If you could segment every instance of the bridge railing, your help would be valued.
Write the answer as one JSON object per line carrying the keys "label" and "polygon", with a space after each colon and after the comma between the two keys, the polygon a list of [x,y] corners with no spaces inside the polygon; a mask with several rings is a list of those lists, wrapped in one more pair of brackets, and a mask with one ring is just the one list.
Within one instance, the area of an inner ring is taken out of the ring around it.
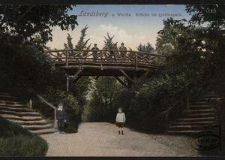
{"label": "bridge railing", "polygon": [[53,59],[55,63],[66,63],[66,65],[69,65],[69,63],[88,63],[92,62],[97,63],[129,63],[137,65],[151,65],[158,66],[162,64],[165,59],[165,57],[152,53],[147,52],[135,51],[131,51],[107,50],[100,50],[96,51],[90,50],[82,50],[74,49],[70,50],[68,49],[66,50],[54,50],[44,51],[49,54],[50,54],[51,58]]}

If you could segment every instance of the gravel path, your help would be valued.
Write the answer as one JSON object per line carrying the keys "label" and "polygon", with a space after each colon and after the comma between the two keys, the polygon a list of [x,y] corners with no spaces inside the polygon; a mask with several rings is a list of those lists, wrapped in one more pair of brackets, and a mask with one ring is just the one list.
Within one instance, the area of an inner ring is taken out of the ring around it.
{"label": "gravel path", "polygon": [[42,135],[43,138],[47,141],[49,145],[49,149],[46,156],[114,156],[133,156],[131,157],[140,156],[142,157],[147,156],[155,157],[161,156],[165,157],[178,156],[199,156],[197,151],[191,147],[191,139],[187,137],[183,136],[163,135],[154,135],[141,133],[125,128],[124,131],[125,135],[118,135],[118,131],[114,124],[106,123],[98,123],[82,123],[79,127],[78,133],[70,134],[61,134],[57,133]]}

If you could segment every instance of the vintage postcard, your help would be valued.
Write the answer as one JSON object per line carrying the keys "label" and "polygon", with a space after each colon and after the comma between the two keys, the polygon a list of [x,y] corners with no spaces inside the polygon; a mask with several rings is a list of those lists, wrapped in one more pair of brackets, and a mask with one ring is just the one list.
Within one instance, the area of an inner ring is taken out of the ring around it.
{"label": "vintage postcard", "polygon": [[[201,5],[196,4],[92,4],[62,5],[0,5],[0,42],[1,75],[0,96],[0,128],[5,128],[0,137],[0,156],[23,156],[102,157],[181,157],[224,156],[224,145],[222,140],[224,135],[224,127],[222,123],[224,119],[224,56],[222,52],[224,36],[224,5],[218,4]],[[17,131],[23,136],[19,138],[12,126],[11,122],[18,124],[22,128]],[[38,135],[41,139],[25,138],[30,132],[34,135]],[[15,142],[24,139],[22,144],[20,152]],[[37,146],[37,151],[29,151],[33,146],[27,147],[28,144]],[[16,145],[9,152],[10,144]],[[16,138],[8,141],[7,136]]]}

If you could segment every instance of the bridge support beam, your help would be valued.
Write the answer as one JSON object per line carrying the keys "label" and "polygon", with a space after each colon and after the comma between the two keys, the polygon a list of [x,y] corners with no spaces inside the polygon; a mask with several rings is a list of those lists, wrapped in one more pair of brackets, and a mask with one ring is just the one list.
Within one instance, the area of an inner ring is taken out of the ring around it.
{"label": "bridge support beam", "polygon": [[125,87],[129,86],[122,80],[117,76],[114,77]]}
{"label": "bridge support beam", "polygon": [[121,69],[119,69],[125,77],[126,79],[132,83],[134,83],[134,81]]}
{"label": "bridge support beam", "polygon": [[75,83],[83,76],[77,76],[77,78],[73,80],[73,83]]}
{"label": "bridge support beam", "polygon": [[82,72],[83,69],[79,69],[76,73],[76,74],[71,76],[67,74],[66,73],[67,81],[67,92],[69,92],[69,79],[72,78],[73,80],[73,82],[79,81],[77,80],[81,78],[82,77],[78,75]]}
{"label": "bridge support beam", "polygon": [[149,72],[150,71],[146,71],[145,73],[138,78],[138,80],[142,80],[147,79]]}

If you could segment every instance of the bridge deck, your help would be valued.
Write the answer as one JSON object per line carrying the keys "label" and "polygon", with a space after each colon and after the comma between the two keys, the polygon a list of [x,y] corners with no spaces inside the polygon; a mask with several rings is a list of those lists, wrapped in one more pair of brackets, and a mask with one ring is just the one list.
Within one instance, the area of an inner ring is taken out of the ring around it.
{"label": "bridge deck", "polygon": [[155,70],[163,63],[164,57],[152,53],[135,51],[118,51],[114,52],[110,50],[98,50],[98,52],[93,51],[89,50],[77,50],[57,50],[45,51],[50,54],[54,64],[56,68],[63,69],[67,75],[74,76],[115,76],[124,76],[130,80],[139,78],[144,76],[149,78]]}

